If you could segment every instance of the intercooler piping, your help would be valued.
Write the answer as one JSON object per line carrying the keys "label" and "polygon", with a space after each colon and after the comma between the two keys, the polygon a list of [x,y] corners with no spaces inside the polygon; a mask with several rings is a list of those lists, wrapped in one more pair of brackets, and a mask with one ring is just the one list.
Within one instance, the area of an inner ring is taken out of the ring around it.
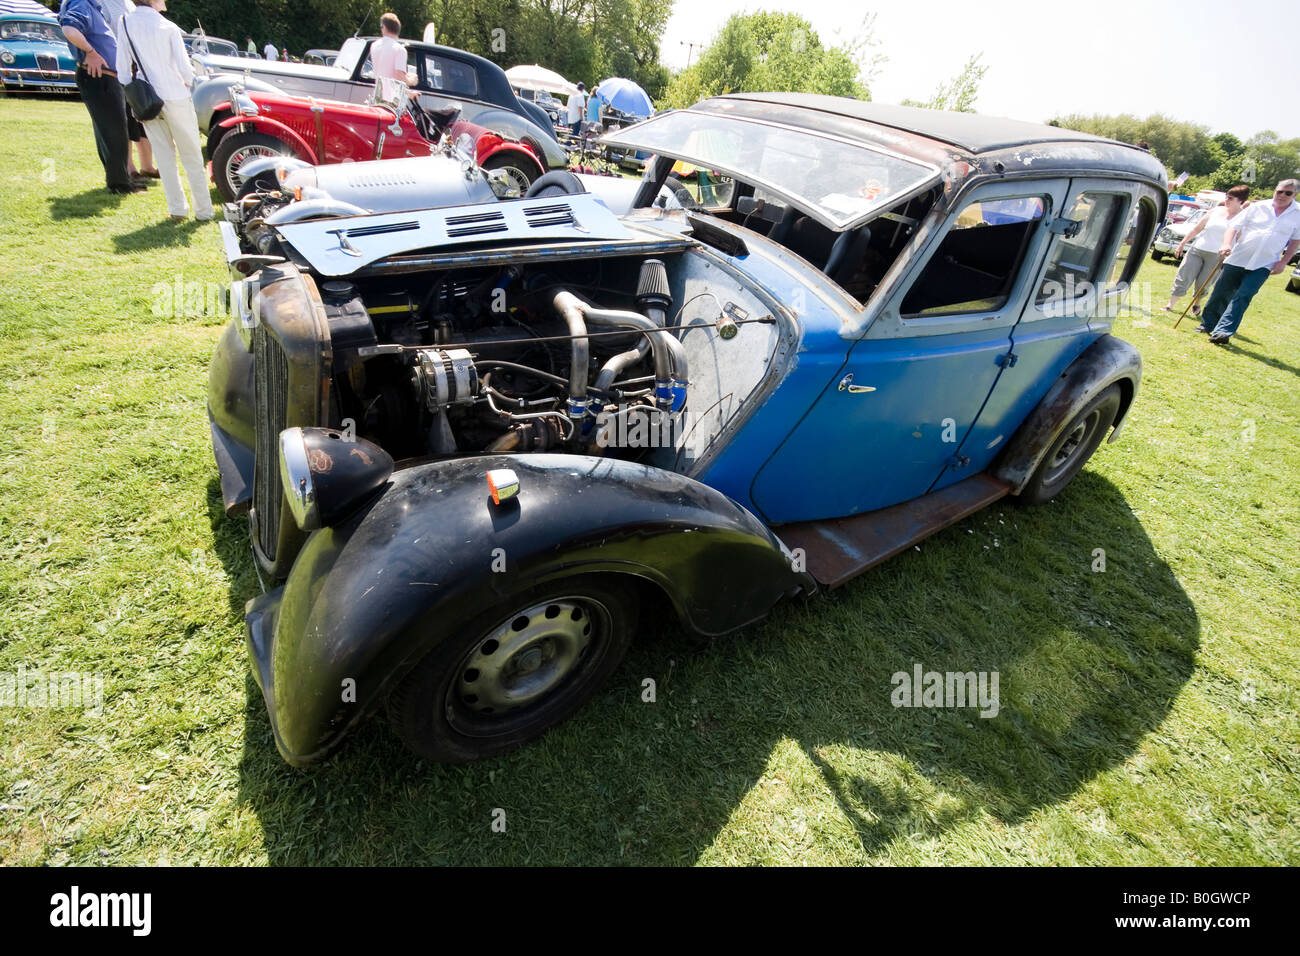
{"label": "intercooler piping", "polygon": [[570,336],[573,336],[568,409],[569,418],[577,425],[581,424],[587,413],[587,382],[590,351],[583,311],[586,306],[577,297],[565,290],[554,295],[553,303],[557,312],[567,324]]}
{"label": "intercooler piping", "polygon": [[570,386],[569,416],[576,424],[586,417],[589,405],[586,378],[590,355],[587,325],[634,328],[651,334],[643,335],[636,347],[613,356],[602,368],[595,383],[598,390],[606,391],[623,371],[652,352],[655,371],[655,404],[662,409],[677,412],[685,405],[688,376],[686,352],[680,340],[664,329],[667,309],[671,304],[665,267],[660,260],[647,260],[642,266],[636,301],[646,310],[646,314],[620,310],[596,309],[566,290],[558,292],[553,299],[554,308],[566,322],[574,339]]}
{"label": "intercooler piping", "polygon": [[[585,336],[589,325],[636,329],[657,334],[646,335],[653,357],[656,382],[656,404],[667,410],[677,411],[684,405],[687,374],[685,351],[680,342],[647,316],[630,311],[598,309],[588,305],[568,291],[561,291],[552,299],[555,309],[567,323],[574,338],[569,407],[570,417],[577,421],[585,416],[588,404],[586,375],[589,358],[588,340]],[[616,362],[625,367],[636,350],[630,350],[615,357],[606,366]]]}

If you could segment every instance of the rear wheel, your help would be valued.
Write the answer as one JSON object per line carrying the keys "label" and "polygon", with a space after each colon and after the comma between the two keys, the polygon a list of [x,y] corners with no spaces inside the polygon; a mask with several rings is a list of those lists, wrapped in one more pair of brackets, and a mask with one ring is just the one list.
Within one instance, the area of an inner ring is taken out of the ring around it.
{"label": "rear wheel", "polygon": [[237,174],[238,167],[246,160],[260,156],[293,155],[293,150],[279,138],[260,132],[232,132],[225,135],[218,143],[213,153],[212,165],[214,182],[226,202],[233,202],[239,195],[245,180]]}
{"label": "rear wheel", "polygon": [[1061,493],[1096,450],[1118,415],[1121,400],[1120,385],[1112,384],[1089,402],[1061,432],[1048,449],[1039,466],[1019,496],[1020,501],[1029,504],[1045,503]]}
{"label": "rear wheel", "polygon": [[396,731],[410,749],[424,758],[446,763],[467,762],[501,754],[538,737],[576,712],[615,670],[629,647],[636,620],[637,591],[623,583],[601,575],[563,580],[521,592],[440,641],[411,672],[393,694],[388,707]]}

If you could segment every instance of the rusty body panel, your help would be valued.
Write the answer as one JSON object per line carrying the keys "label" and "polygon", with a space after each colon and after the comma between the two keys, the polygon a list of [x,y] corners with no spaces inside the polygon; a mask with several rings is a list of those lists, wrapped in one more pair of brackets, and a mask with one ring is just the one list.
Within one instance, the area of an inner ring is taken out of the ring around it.
{"label": "rusty body panel", "polygon": [[979,474],[941,490],[894,506],[851,517],[796,523],[778,527],[775,532],[790,549],[802,548],[807,558],[807,571],[823,586],[834,590],[864,571],[1000,499],[1011,491],[1010,483],[985,474]]}
{"label": "rusty body panel", "polygon": [[1140,384],[1142,364],[1140,353],[1129,343],[1109,335],[1104,335],[1083,352],[1064,372],[1013,437],[992,471],[998,478],[1011,484],[1013,493],[1019,493],[1030,480],[1046,452],[1067,425],[1089,401],[1112,384],[1119,383],[1121,387],[1121,406],[1108,441],[1113,442],[1119,435]]}

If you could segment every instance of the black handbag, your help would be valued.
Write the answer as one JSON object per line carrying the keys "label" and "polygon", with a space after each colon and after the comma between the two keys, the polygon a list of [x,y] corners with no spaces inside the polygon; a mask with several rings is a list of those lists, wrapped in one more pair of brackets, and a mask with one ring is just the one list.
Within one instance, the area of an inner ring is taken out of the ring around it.
{"label": "black handbag", "polygon": [[121,23],[126,34],[132,55],[132,80],[124,86],[125,98],[137,120],[143,122],[155,119],[163,109],[163,101],[149,81],[145,72],[139,64],[133,42],[130,37],[125,15]]}

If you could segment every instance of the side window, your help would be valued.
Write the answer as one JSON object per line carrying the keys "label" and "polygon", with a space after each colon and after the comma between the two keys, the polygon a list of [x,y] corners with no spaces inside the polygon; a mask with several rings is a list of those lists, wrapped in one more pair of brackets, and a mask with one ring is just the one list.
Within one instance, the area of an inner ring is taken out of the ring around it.
{"label": "side window", "polygon": [[1108,288],[1128,287],[1132,282],[1144,259],[1143,250],[1147,249],[1150,243],[1155,224],[1156,209],[1153,203],[1148,199],[1142,199],[1136,205],[1126,227],[1124,238],[1119,247],[1118,253],[1108,281]]}
{"label": "side window", "polygon": [[1047,207],[1045,196],[975,201],[963,209],[903,300],[901,311],[903,319],[997,311],[1005,305],[1017,279],[1029,242]]}
{"label": "side window", "polygon": [[427,89],[455,96],[478,98],[479,92],[476,72],[472,66],[455,60],[424,54],[425,85]]}
{"label": "side window", "polygon": [[1101,273],[1107,263],[1104,258],[1108,252],[1117,228],[1121,225],[1128,197],[1119,194],[1081,193],[1064,218],[1081,224],[1078,233],[1070,238],[1061,237],[1054,246],[1037,298],[1039,304],[1052,300],[1071,301],[1085,294],[1102,278]]}

